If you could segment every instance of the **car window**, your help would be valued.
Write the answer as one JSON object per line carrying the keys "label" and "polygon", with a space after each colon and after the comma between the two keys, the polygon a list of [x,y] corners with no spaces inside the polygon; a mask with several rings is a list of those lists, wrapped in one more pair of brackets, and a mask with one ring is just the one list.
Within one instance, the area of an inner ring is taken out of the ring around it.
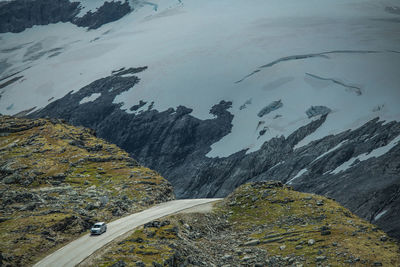
{"label": "car window", "polygon": [[100,225],[94,225],[93,228],[100,228],[102,226]]}

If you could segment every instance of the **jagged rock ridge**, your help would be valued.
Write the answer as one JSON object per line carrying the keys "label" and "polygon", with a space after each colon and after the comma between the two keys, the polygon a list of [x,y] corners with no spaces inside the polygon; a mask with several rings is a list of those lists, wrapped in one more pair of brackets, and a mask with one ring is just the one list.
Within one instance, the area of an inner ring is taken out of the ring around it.
{"label": "jagged rock ridge", "polygon": [[[63,118],[76,125],[82,125],[95,129],[100,136],[124,148],[143,164],[157,170],[173,184],[178,197],[202,197],[225,196],[247,181],[279,180],[293,184],[296,189],[326,195],[334,198],[358,215],[379,225],[393,236],[400,237],[399,219],[400,196],[399,191],[400,179],[399,174],[400,144],[389,146],[400,135],[400,123],[396,122],[385,123],[376,118],[357,129],[328,136],[300,148],[295,148],[298,143],[321,126],[329,114],[322,115],[317,119],[300,128],[287,137],[276,137],[265,143],[258,151],[246,154],[244,150],[225,158],[209,158],[205,156],[210,150],[210,146],[231,131],[233,115],[227,111],[231,103],[223,101],[213,107],[210,111],[216,118],[202,121],[190,115],[191,109],[182,106],[162,112],[150,108],[138,112],[139,108],[145,106],[143,101],[132,107],[130,113],[120,109],[120,104],[113,103],[115,96],[130,89],[140,80],[132,74],[145,70],[145,68],[116,71],[110,76],[96,81],[75,93],[71,93],[30,116],[41,117],[47,116]],[[387,147],[391,148],[389,152],[377,157],[368,157],[368,153]],[[79,105],[81,100],[96,93],[101,94],[96,100]],[[348,164],[347,168],[339,169],[354,159],[353,164]],[[127,77],[128,72],[133,76]],[[366,155],[366,160],[361,158]]]}

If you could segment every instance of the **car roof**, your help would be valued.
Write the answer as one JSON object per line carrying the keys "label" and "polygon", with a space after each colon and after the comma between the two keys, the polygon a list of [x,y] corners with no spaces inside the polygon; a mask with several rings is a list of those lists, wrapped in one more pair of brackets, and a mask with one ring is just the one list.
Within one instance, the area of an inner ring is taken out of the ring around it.
{"label": "car roof", "polygon": [[95,225],[102,225],[106,223],[104,222],[99,222],[95,223]]}

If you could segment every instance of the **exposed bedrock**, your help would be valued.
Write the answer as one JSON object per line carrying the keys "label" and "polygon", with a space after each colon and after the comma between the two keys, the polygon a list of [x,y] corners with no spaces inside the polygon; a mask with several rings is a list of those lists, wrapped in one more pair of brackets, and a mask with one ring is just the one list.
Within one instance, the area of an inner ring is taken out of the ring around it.
{"label": "exposed bedrock", "polygon": [[80,11],[80,3],[68,0],[14,0],[12,1],[0,2],[0,33],[9,32],[21,32],[35,25],[44,25],[61,22],[70,22],[82,27],[87,27],[90,29],[94,29],[98,28],[104,24],[117,20],[121,18],[132,11],[132,10],[128,2],[124,1],[112,1],[106,2],[94,12],[89,12],[81,17],[77,17]]}
{"label": "exposed bedrock", "polygon": [[[277,137],[265,142],[259,151],[246,154],[246,151],[240,151],[228,157],[222,158],[209,158],[205,156],[210,150],[212,144],[231,132],[233,115],[227,111],[232,103],[224,101],[217,103],[209,112],[216,117],[206,120],[201,120],[191,115],[192,110],[182,106],[159,112],[142,101],[131,107],[132,114],[120,109],[121,105],[112,102],[117,95],[132,88],[139,80],[134,74],[147,68],[132,68],[114,73],[110,76],[96,81],[74,93],[70,93],[29,116],[32,117],[49,117],[63,118],[75,125],[81,125],[95,129],[98,136],[114,143],[125,149],[142,164],[158,171],[173,184],[177,196],[181,198],[225,196],[238,186],[248,181],[277,180],[288,182],[299,190],[321,194],[334,198],[360,216],[380,226],[391,235],[400,239],[400,144],[393,141],[400,135],[400,122],[384,123],[378,119],[374,119],[357,129],[345,131],[336,135],[330,135],[299,148],[294,147],[305,137],[318,129],[325,121],[329,114],[322,115],[286,137]],[[100,95],[91,102],[79,104],[83,98],[89,97],[95,94]],[[381,149],[388,148],[388,153],[375,153]]]}
{"label": "exposed bedrock", "polygon": [[94,12],[89,11],[82,17],[73,18],[72,22],[76,25],[82,27],[87,27],[90,29],[96,29],[107,23],[115,21],[121,18],[132,11],[132,10],[128,2],[116,2],[112,1],[106,2]]}

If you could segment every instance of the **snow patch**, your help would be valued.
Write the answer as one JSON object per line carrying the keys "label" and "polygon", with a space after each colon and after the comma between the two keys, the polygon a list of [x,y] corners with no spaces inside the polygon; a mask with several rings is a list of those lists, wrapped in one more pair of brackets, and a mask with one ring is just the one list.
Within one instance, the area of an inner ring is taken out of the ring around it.
{"label": "snow patch", "polygon": [[334,151],[341,147],[342,145],[348,141],[349,140],[345,140],[343,141],[334,147],[330,149],[324,153],[320,155],[309,164],[311,164],[317,161],[322,158],[326,155],[329,154]]}
{"label": "snow patch", "polygon": [[369,153],[365,153],[360,155],[359,157],[360,161],[363,161],[373,157],[379,157],[387,153],[388,152],[400,142],[400,134],[385,146],[380,147],[376,149],[375,149]]}
{"label": "snow patch", "polygon": [[387,153],[388,152],[400,142],[400,135],[399,135],[386,145],[375,149],[368,153],[364,153],[354,158],[352,158],[347,161],[343,163],[330,173],[336,174],[341,173],[339,172],[345,171],[349,168],[350,168],[359,162],[367,160],[374,157],[377,158]]}
{"label": "snow patch", "polygon": [[384,210],[380,212],[374,217],[374,221],[377,221],[378,220],[389,211],[389,209],[385,209],[387,210]]}
{"label": "snow patch", "polygon": [[349,160],[343,163],[334,170],[330,172],[327,173],[337,174],[341,172],[346,170],[354,165],[358,159],[358,157],[356,158],[352,158]]}
{"label": "snow patch", "polygon": [[[87,14],[86,13],[90,12],[95,13],[97,9],[101,7],[107,0],[83,0],[79,0],[81,9],[77,17],[82,17]],[[125,1],[117,0],[108,0],[110,2],[120,2],[121,4]]]}
{"label": "snow patch", "polygon": [[280,165],[281,165],[285,162],[284,161],[280,161],[280,162],[270,168],[268,171],[270,171],[274,169]]}
{"label": "snow patch", "polygon": [[126,78],[128,77],[132,77],[136,75],[134,74],[129,73],[125,74],[119,76],[121,77]]}
{"label": "snow patch", "polygon": [[371,140],[377,137],[378,136],[380,135],[378,134],[374,134],[373,136],[369,137],[366,139],[364,140],[367,141]]}
{"label": "snow patch", "polygon": [[82,98],[80,102],[78,103],[81,104],[82,104],[95,101],[95,100],[101,96],[101,93],[93,93],[92,95]]}
{"label": "snow patch", "polygon": [[308,171],[307,169],[303,169],[301,170],[292,178],[287,182],[285,183],[288,184],[292,184],[294,180],[298,178]]}

